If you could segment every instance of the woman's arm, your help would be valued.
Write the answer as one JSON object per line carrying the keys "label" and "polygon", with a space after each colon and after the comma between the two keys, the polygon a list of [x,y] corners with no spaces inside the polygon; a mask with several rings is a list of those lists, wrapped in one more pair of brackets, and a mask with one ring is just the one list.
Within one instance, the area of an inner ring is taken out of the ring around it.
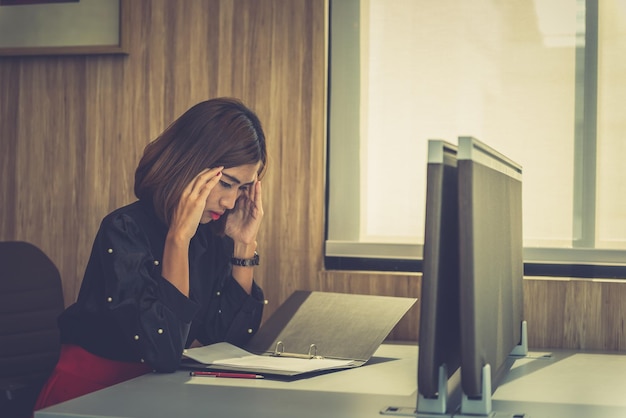
{"label": "woman's arm", "polygon": [[[177,370],[192,320],[200,308],[169,281],[162,276],[162,260],[159,256],[164,240],[164,231],[157,233],[149,229],[155,224],[143,217],[150,216],[137,210],[107,218],[103,223],[94,243],[94,253],[88,264],[85,279],[88,284],[78,302],[90,311],[95,309],[95,313],[84,316],[90,322],[94,333],[90,339],[98,340],[106,357],[145,362],[158,371],[168,372]],[[110,337],[103,341],[97,334],[105,330]]]}
{"label": "woman's arm", "polygon": [[[262,202],[262,190],[260,181],[256,181],[252,187],[237,201],[234,211],[228,215],[225,228],[225,233],[234,240],[233,257],[244,259],[248,259],[253,257],[257,248],[257,235],[264,214]],[[232,274],[234,278],[247,293],[251,294],[252,290],[254,271],[254,266],[233,266],[232,270]]]}
{"label": "woman's arm", "polygon": [[189,296],[189,270],[188,259],[189,243],[196,232],[205,207],[208,195],[219,181],[223,167],[218,167],[211,169],[205,169],[194,178],[184,190],[172,217],[164,247],[162,274],[164,278],[174,285],[184,296]]}

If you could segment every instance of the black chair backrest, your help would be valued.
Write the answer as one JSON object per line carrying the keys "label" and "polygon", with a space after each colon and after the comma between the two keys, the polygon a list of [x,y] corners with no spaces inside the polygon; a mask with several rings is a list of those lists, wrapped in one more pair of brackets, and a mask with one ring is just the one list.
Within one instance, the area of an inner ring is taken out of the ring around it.
{"label": "black chair backrest", "polygon": [[11,241],[13,242],[0,242],[0,390],[8,392],[43,384],[56,364],[60,349],[59,334],[57,326],[57,318],[64,308],[61,277],[55,264],[37,247],[25,242]]}

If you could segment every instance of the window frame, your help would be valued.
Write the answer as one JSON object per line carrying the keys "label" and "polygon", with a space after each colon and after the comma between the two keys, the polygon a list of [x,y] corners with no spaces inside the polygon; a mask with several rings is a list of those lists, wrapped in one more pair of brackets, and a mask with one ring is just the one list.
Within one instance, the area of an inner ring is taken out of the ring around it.
{"label": "window frame", "polygon": [[[584,0],[584,43],[577,44],[576,51],[574,155],[574,235],[571,248],[524,247],[524,274],[528,276],[551,276],[558,277],[626,279],[626,250],[615,250],[595,248],[596,218],[597,99],[598,91],[598,39],[599,21],[598,0]],[[352,42],[359,42],[359,22],[349,21],[354,15],[359,16],[360,0],[329,0],[329,45],[327,129],[327,162],[332,160],[332,154],[337,151],[337,147],[352,147],[359,143],[358,135],[352,135],[346,126],[352,126],[353,132],[359,132],[359,117],[358,106],[353,105],[355,100],[360,101],[360,83],[359,48],[354,48]],[[333,220],[326,216],[324,262],[326,270],[350,270],[422,272],[422,244],[384,243],[359,242],[360,202],[359,187],[345,184],[344,188],[349,195],[342,201],[342,209],[358,213],[349,227],[352,240],[336,240],[328,236]],[[351,28],[348,41],[342,44],[332,43],[333,18],[342,19],[345,26],[347,21]],[[333,54],[345,56],[350,53],[352,65],[333,66]],[[330,214],[330,165],[327,163],[327,186],[326,213]],[[348,169],[352,178],[359,179],[359,163]],[[341,144],[330,141],[333,136],[342,136]],[[335,117],[347,122],[340,126],[332,122]]]}

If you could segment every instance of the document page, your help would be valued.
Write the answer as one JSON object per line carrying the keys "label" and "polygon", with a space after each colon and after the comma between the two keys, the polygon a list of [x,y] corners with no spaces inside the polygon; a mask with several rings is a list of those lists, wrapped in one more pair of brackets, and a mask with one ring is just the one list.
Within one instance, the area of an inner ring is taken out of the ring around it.
{"label": "document page", "polygon": [[213,363],[214,365],[233,366],[258,370],[275,370],[302,373],[332,369],[339,369],[353,366],[353,361],[349,360],[323,359],[319,359],[315,358],[309,359],[267,356],[251,355],[250,356],[220,360]]}
{"label": "document page", "polygon": [[302,373],[333,369],[340,369],[353,367],[357,365],[351,360],[345,360],[318,358],[306,359],[264,355],[256,355],[231,344],[224,342],[214,344],[185,350],[184,356],[206,365],[225,366],[242,370],[259,371],[280,371],[294,373]]}
{"label": "document page", "polygon": [[198,362],[209,365],[223,359],[230,359],[251,356],[253,356],[253,354],[232,344],[224,342],[221,342],[205,346],[188,349],[184,351],[183,355]]}

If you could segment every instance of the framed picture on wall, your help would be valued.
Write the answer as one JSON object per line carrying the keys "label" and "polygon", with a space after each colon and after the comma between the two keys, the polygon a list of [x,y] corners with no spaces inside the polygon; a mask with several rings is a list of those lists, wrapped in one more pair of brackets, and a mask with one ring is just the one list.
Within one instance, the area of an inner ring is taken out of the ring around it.
{"label": "framed picture on wall", "polygon": [[53,55],[118,54],[127,54],[128,18],[129,0],[0,0],[0,56]]}

